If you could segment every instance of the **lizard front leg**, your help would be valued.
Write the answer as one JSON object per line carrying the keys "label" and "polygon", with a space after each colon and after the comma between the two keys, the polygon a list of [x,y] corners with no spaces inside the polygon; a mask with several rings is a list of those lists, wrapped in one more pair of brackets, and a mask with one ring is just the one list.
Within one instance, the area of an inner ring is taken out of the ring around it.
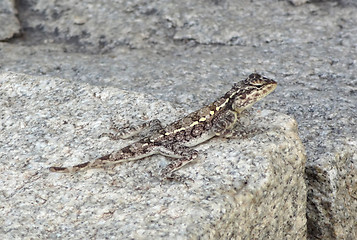
{"label": "lizard front leg", "polygon": [[[216,136],[227,138],[236,138],[243,139],[249,137],[258,133],[262,131],[261,129],[251,128],[247,128],[246,124],[241,124],[239,116],[238,118],[238,113],[234,111],[228,111],[214,119],[212,128]],[[243,114],[247,114],[249,113],[245,113]]]}
{"label": "lizard front leg", "polygon": [[233,133],[232,128],[236,125],[238,117],[238,113],[234,111],[230,110],[221,114],[214,119],[212,121],[212,131],[217,135],[215,136],[225,137],[227,138],[232,137]]}

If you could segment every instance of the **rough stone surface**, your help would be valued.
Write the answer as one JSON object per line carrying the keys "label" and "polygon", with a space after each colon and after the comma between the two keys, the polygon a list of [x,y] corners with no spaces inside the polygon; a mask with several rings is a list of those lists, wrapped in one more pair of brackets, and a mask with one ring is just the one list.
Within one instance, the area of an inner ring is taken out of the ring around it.
{"label": "rough stone surface", "polygon": [[297,123],[286,115],[270,111],[253,112],[243,118],[242,123],[247,128],[256,128],[262,131],[247,139],[214,139],[197,147],[200,152],[201,159],[178,172],[195,180],[184,184],[159,181],[158,171],[167,164],[167,158],[155,156],[141,161],[125,163],[106,169],[95,169],[76,174],[61,174],[49,172],[47,168],[52,165],[68,165],[95,158],[126,145],[128,141],[113,141],[107,138],[98,138],[101,132],[108,130],[111,116],[120,122],[158,118],[170,122],[184,114],[184,110],[176,110],[168,104],[146,95],[124,91],[109,87],[103,88],[54,78],[5,73],[0,76],[2,114],[1,118],[0,161],[1,165],[0,210],[0,239],[35,238],[86,238],[155,239],[255,239],[259,238],[290,239],[306,239],[306,192],[304,180],[305,152],[297,132]]}
{"label": "rough stone surface", "polygon": [[14,1],[12,0],[1,0],[0,3],[0,41],[8,40],[8,39],[12,38],[15,34],[19,34],[20,32],[20,25],[18,20],[15,15],[17,12],[15,8],[14,7]]}
{"label": "rough stone surface", "polygon": [[357,235],[357,219],[356,217],[357,207],[357,143],[355,140],[345,139],[345,146],[341,150],[337,145],[335,152],[323,154],[321,158],[313,163],[308,164],[306,169],[309,201],[308,204],[308,220],[309,218],[308,230],[309,234],[319,239],[354,239]]}
{"label": "rough stone surface", "polygon": [[294,117],[298,121],[299,133],[307,152],[308,215],[308,239],[357,239],[354,222],[357,218],[355,191],[356,148],[357,124],[357,80],[357,43],[357,4],[356,0],[262,1],[192,1],[185,3],[181,1],[109,1],[100,1],[101,6],[95,1],[41,1],[25,0],[15,2],[24,35],[20,38],[14,38],[8,43],[0,43],[0,72],[12,71],[36,75],[44,75],[88,83],[97,86],[110,86],[120,89],[149,94],[168,102],[177,108],[182,107],[187,112],[198,108],[212,100],[230,87],[232,83],[255,71],[277,80],[279,85],[275,92],[255,107],[262,109],[271,109]]}

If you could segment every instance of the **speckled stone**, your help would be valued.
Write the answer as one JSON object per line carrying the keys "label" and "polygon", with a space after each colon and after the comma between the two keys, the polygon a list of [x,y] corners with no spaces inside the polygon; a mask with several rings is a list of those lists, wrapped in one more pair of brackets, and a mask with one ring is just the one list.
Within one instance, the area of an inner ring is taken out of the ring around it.
{"label": "speckled stone", "polygon": [[186,110],[174,108],[166,102],[160,101],[151,96],[109,87],[101,87],[50,77],[42,77],[6,72],[0,75],[1,134],[0,139],[0,203],[0,239],[37,238],[82,239],[86,238],[147,239],[306,239],[306,192],[304,180],[305,152],[297,132],[297,123],[286,115],[271,111],[253,111],[242,118],[241,125],[246,128],[257,129],[256,133],[244,139],[213,139],[195,148],[200,152],[199,160],[177,172],[193,179],[188,185],[172,182],[161,182],[157,173],[170,161],[164,156],[154,156],[141,161],[130,162],[106,169],[94,169],[74,174],[61,174],[48,172],[48,167],[52,165],[71,165],[92,159],[129,144],[130,140],[113,141],[107,138],[97,138],[103,132],[108,131],[111,117],[119,123],[142,121],[158,118],[168,123],[186,114]]}

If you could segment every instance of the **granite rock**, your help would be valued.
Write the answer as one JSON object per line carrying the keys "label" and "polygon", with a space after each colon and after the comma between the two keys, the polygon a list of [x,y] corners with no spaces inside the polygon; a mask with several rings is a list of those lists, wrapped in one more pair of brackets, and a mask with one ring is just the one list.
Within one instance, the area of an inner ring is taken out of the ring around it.
{"label": "granite rock", "polygon": [[97,138],[103,132],[108,131],[111,117],[118,123],[143,121],[158,117],[166,124],[186,114],[186,110],[173,108],[169,103],[158,100],[148,95],[125,91],[110,87],[99,87],[57,78],[33,76],[8,72],[0,75],[1,119],[0,160],[1,164],[0,209],[0,235],[1,239],[20,238],[68,238],[77,239],[90,238],[155,239],[302,239],[306,239],[306,190],[304,181],[305,151],[298,135],[296,121],[286,115],[271,111],[251,111],[242,118],[241,127],[259,130],[243,139],[224,139],[216,138],[195,148],[200,152],[199,160],[178,172],[195,180],[186,184],[172,182],[162,182],[157,173],[170,161],[164,156],[154,156],[141,161],[129,162],[105,169],[94,169],[74,174],[61,174],[48,172],[48,167],[52,165],[71,165],[92,159],[129,144],[130,140],[113,141],[105,137]]}

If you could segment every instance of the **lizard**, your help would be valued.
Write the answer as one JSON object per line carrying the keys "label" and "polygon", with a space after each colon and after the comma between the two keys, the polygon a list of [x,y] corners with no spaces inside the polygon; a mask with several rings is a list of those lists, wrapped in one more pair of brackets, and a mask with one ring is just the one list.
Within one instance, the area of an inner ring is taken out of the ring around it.
{"label": "lizard", "polygon": [[124,139],[138,135],[143,129],[154,129],[154,132],[127,146],[119,150],[91,161],[69,167],[50,167],[49,171],[71,173],[90,168],[97,168],[128,161],[138,160],[153,155],[160,154],[174,159],[162,170],[161,175],[164,179],[176,180],[181,181],[183,178],[173,173],[198,157],[198,151],[192,148],[197,145],[217,136],[227,138],[234,137],[234,127],[239,124],[239,118],[243,111],[247,109],[273,91],[277,86],[277,82],[271,79],[262,76],[256,73],[252,73],[244,80],[234,84],[229,91],[212,103],[164,127],[162,125],[160,121],[156,119],[135,127],[124,128],[116,134],[108,133],[102,135],[107,136],[113,139]]}

